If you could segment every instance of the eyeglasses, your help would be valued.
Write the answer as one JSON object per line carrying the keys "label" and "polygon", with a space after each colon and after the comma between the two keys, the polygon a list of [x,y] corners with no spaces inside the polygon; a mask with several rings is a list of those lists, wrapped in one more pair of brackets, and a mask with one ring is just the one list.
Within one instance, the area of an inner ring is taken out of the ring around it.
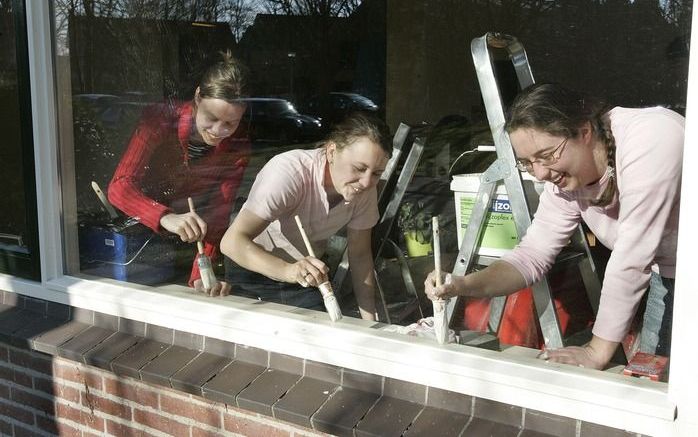
{"label": "eyeglasses", "polygon": [[532,172],[534,163],[539,163],[540,165],[548,167],[554,164],[559,160],[561,156],[565,146],[570,138],[567,137],[557,146],[551,151],[544,154],[537,158],[532,160],[520,159],[516,159],[516,165],[517,169],[523,172]]}

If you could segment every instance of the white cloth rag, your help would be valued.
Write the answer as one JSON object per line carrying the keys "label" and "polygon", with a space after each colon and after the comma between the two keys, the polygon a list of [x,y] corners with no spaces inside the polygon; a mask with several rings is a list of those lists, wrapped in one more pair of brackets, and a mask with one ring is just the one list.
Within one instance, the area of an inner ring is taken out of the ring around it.
{"label": "white cloth rag", "polygon": [[[382,328],[383,331],[392,332],[413,336],[430,338],[436,341],[434,330],[434,321],[433,317],[427,317],[407,326],[391,325]],[[447,343],[456,343],[456,338],[455,333],[452,329],[448,329],[448,338]]]}

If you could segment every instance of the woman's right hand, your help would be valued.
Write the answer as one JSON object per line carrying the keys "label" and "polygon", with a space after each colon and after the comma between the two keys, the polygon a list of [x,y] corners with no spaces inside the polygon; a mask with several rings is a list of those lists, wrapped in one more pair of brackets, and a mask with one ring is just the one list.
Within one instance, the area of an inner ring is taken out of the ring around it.
{"label": "woman's right hand", "polygon": [[173,233],[178,235],[183,242],[191,243],[203,239],[207,230],[206,222],[196,213],[188,212],[183,214],[178,214],[172,213],[164,215],[160,220],[160,225],[165,229]]}
{"label": "woman's right hand", "polygon": [[308,256],[299,260],[291,265],[291,271],[290,278],[292,278],[291,282],[296,282],[304,287],[316,287],[323,283],[328,281],[329,268],[324,263],[318,259],[313,257]]}
{"label": "woman's right hand", "polygon": [[432,271],[427,277],[424,283],[426,296],[431,300],[441,300],[450,298],[459,295],[458,291],[452,281],[452,275],[441,272],[441,285],[437,287],[436,284],[436,271]]}

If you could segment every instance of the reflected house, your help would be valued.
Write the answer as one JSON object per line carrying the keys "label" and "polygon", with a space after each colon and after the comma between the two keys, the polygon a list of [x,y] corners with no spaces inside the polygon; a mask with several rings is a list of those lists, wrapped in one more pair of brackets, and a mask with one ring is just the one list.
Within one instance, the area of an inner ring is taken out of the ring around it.
{"label": "reflected house", "polygon": [[[677,35],[686,26],[663,15],[656,2],[522,2],[486,2],[475,0],[452,2],[445,8],[439,0],[426,0],[422,2],[390,1],[390,12],[387,16],[387,60],[386,119],[391,127],[401,122],[422,122],[437,123],[439,119],[450,114],[464,115],[474,122],[486,122],[479,90],[469,85],[478,83],[470,56],[470,41],[490,31],[501,31],[515,36],[525,45],[536,82],[561,82],[568,86],[608,98],[612,103],[627,106],[641,106],[656,102],[665,102],[670,105],[685,101],[688,54]],[[600,68],[579,68],[580,64],[596,65]],[[683,19],[690,19],[690,13],[684,13]],[[437,50],[448,46],[451,50]]]}
{"label": "reflected house", "polygon": [[242,36],[239,46],[243,60],[254,74],[251,80],[251,87],[258,96],[277,96],[286,98],[303,109],[311,96],[325,94],[335,90],[362,93],[382,107],[385,94],[385,0],[373,0],[363,2],[349,17],[336,17],[258,14],[253,23]]}
{"label": "reflected house", "polygon": [[204,23],[184,21],[145,19],[128,19],[76,16],[71,16],[69,22],[72,94],[95,93],[118,94],[128,92],[150,95],[159,98],[170,98],[189,99],[195,86],[213,54],[229,49],[234,53],[237,45],[228,23]]}

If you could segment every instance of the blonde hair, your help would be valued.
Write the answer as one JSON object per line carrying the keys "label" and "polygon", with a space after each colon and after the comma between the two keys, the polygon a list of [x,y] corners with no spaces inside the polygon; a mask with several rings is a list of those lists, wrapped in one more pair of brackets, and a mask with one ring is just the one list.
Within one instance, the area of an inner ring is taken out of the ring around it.
{"label": "blonde hair", "polygon": [[390,141],[390,133],[388,128],[384,122],[376,117],[364,114],[359,112],[356,112],[349,115],[339,123],[335,125],[325,140],[324,144],[334,143],[339,151],[351,144],[359,138],[366,137],[371,141],[379,145],[388,157],[392,155],[392,145]]}
{"label": "blonde hair", "polygon": [[242,64],[233,56],[231,51],[220,52],[221,60],[210,66],[204,74],[199,84],[199,96],[202,98],[212,98],[221,99],[231,103],[242,97],[246,79],[246,71]]}

